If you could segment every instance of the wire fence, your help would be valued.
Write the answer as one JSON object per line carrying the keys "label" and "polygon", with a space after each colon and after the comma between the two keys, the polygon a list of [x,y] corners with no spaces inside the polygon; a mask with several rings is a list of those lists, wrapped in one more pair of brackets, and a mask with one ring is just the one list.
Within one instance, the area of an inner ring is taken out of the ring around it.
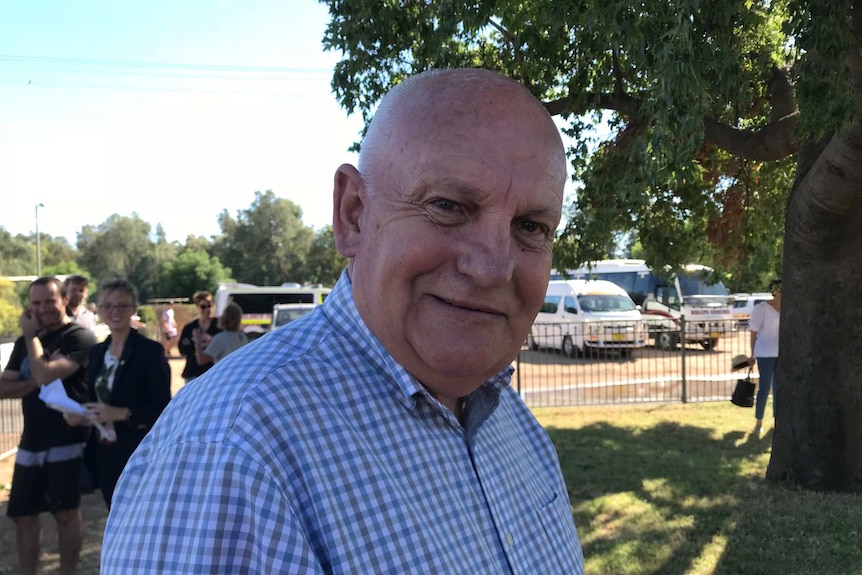
{"label": "wire fence", "polygon": [[[598,324],[552,324],[536,325],[516,360],[513,384],[530,407],[577,406],[635,403],[724,401],[729,399],[737,380],[746,374],[731,371],[731,359],[737,355],[748,355],[750,351],[750,334],[731,320],[706,326],[683,322],[653,325],[643,329],[647,344],[642,346],[643,338],[631,338],[631,322],[602,322]],[[0,455],[16,448],[23,427],[20,400],[0,400]],[[682,344],[682,333],[688,333],[686,344]]]}
{"label": "wire fence", "polygon": [[[659,402],[695,402],[728,400],[736,383],[745,373],[731,371],[731,359],[737,355],[750,355],[750,333],[731,320],[712,322],[708,325],[683,321],[649,325],[645,347],[623,335],[631,330],[630,322],[601,322],[597,324],[560,324],[534,325],[531,336],[517,358],[513,383],[529,407],[569,406]],[[688,334],[683,344],[682,333]]]}

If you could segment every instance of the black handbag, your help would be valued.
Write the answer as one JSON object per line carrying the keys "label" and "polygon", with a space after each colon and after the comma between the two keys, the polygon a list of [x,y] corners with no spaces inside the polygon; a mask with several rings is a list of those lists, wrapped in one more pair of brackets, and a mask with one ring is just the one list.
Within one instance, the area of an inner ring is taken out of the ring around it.
{"label": "black handbag", "polygon": [[730,401],[735,405],[740,407],[751,408],[754,404],[754,395],[756,387],[756,384],[751,381],[751,369],[750,367],[746,378],[737,380],[736,386],[732,394]]}

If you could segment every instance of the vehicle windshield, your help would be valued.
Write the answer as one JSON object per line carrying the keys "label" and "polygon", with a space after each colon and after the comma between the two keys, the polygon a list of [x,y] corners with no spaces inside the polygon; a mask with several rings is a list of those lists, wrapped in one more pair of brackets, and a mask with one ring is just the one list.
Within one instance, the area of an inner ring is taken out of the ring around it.
{"label": "vehicle windshield", "polygon": [[709,284],[707,280],[702,274],[679,274],[678,279],[681,291],[683,296],[709,295],[714,296],[728,296],[728,292],[723,283],[719,280]]}
{"label": "vehicle windshield", "polygon": [[635,311],[637,308],[630,298],[625,296],[619,295],[603,294],[601,295],[579,295],[578,298],[579,305],[584,312],[622,312]]}
{"label": "vehicle windshield", "polygon": [[311,312],[313,308],[307,307],[300,308],[285,308],[277,310],[277,314],[273,319],[273,326],[278,327],[284,325],[301,317]]}

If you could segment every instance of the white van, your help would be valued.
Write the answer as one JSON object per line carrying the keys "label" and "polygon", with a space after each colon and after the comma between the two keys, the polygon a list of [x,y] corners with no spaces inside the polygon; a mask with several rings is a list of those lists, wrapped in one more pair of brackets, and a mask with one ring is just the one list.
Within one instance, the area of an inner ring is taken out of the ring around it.
{"label": "white van", "polygon": [[545,348],[562,350],[565,355],[573,356],[595,350],[619,350],[622,356],[630,356],[633,349],[645,347],[647,340],[647,327],[637,307],[624,289],[609,281],[599,280],[549,281],[544,302],[531,330],[527,343],[531,349]]}
{"label": "white van", "polygon": [[753,307],[759,303],[766,301],[772,301],[773,295],[768,292],[760,292],[758,293],[738,293],[731,296],[734,300],[733,309],[733,318],[738,322],[740,326],[747,327]]}

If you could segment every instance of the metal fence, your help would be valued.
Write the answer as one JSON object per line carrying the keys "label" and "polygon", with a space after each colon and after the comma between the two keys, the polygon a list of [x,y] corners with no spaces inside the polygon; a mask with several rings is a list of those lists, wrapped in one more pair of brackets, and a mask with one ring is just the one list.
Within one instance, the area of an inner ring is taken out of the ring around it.
{"label": "metal fence", "polygon": [[[733,321],[711,322],[709,326],[683,320],[678,324],[671,322],[662,326],[654,325],[647,329],[646,346],[639,347],[624,335],[630,323],[566,324],[534,325],[531,336],[517,358],[513,383],[528,406],[569,406],[659,402],[694,402],[728,400],[737,380],[746,374],[731,371],[731,359],[736,355],[750,355],[750,333]],[[682,344],[682,333],[688,334],[686,343]],[[751,377],[757,379],[756,370]]]}
{"label": "metal fence", "polygon": [[17,447],[23,427],[23,419],[20,399],[4,399],[0,401],[0,456]]}
{"label": "metal fence", "polygon": [[[737,354],[748,355],[750,350],[750,334],[731,321],[709,327],[683,322],[678,325],[672,322],[660,327],[656,324],[644,330],[645,346],[629,337],[632,322],[591,324],[547,324],[534,327],[526,347],[518,354],[513,384],[529,406],[570,406],[660,402],[694,402],[728,400],[736,382],[743,374],[731,371],[731,358]],[[20,400],[0,400],[0,454],[16,447],[23,427]],[[688,333],[689,343],[681,344],[681,333]],[[573,356],[561,352],[562,347]]]}

